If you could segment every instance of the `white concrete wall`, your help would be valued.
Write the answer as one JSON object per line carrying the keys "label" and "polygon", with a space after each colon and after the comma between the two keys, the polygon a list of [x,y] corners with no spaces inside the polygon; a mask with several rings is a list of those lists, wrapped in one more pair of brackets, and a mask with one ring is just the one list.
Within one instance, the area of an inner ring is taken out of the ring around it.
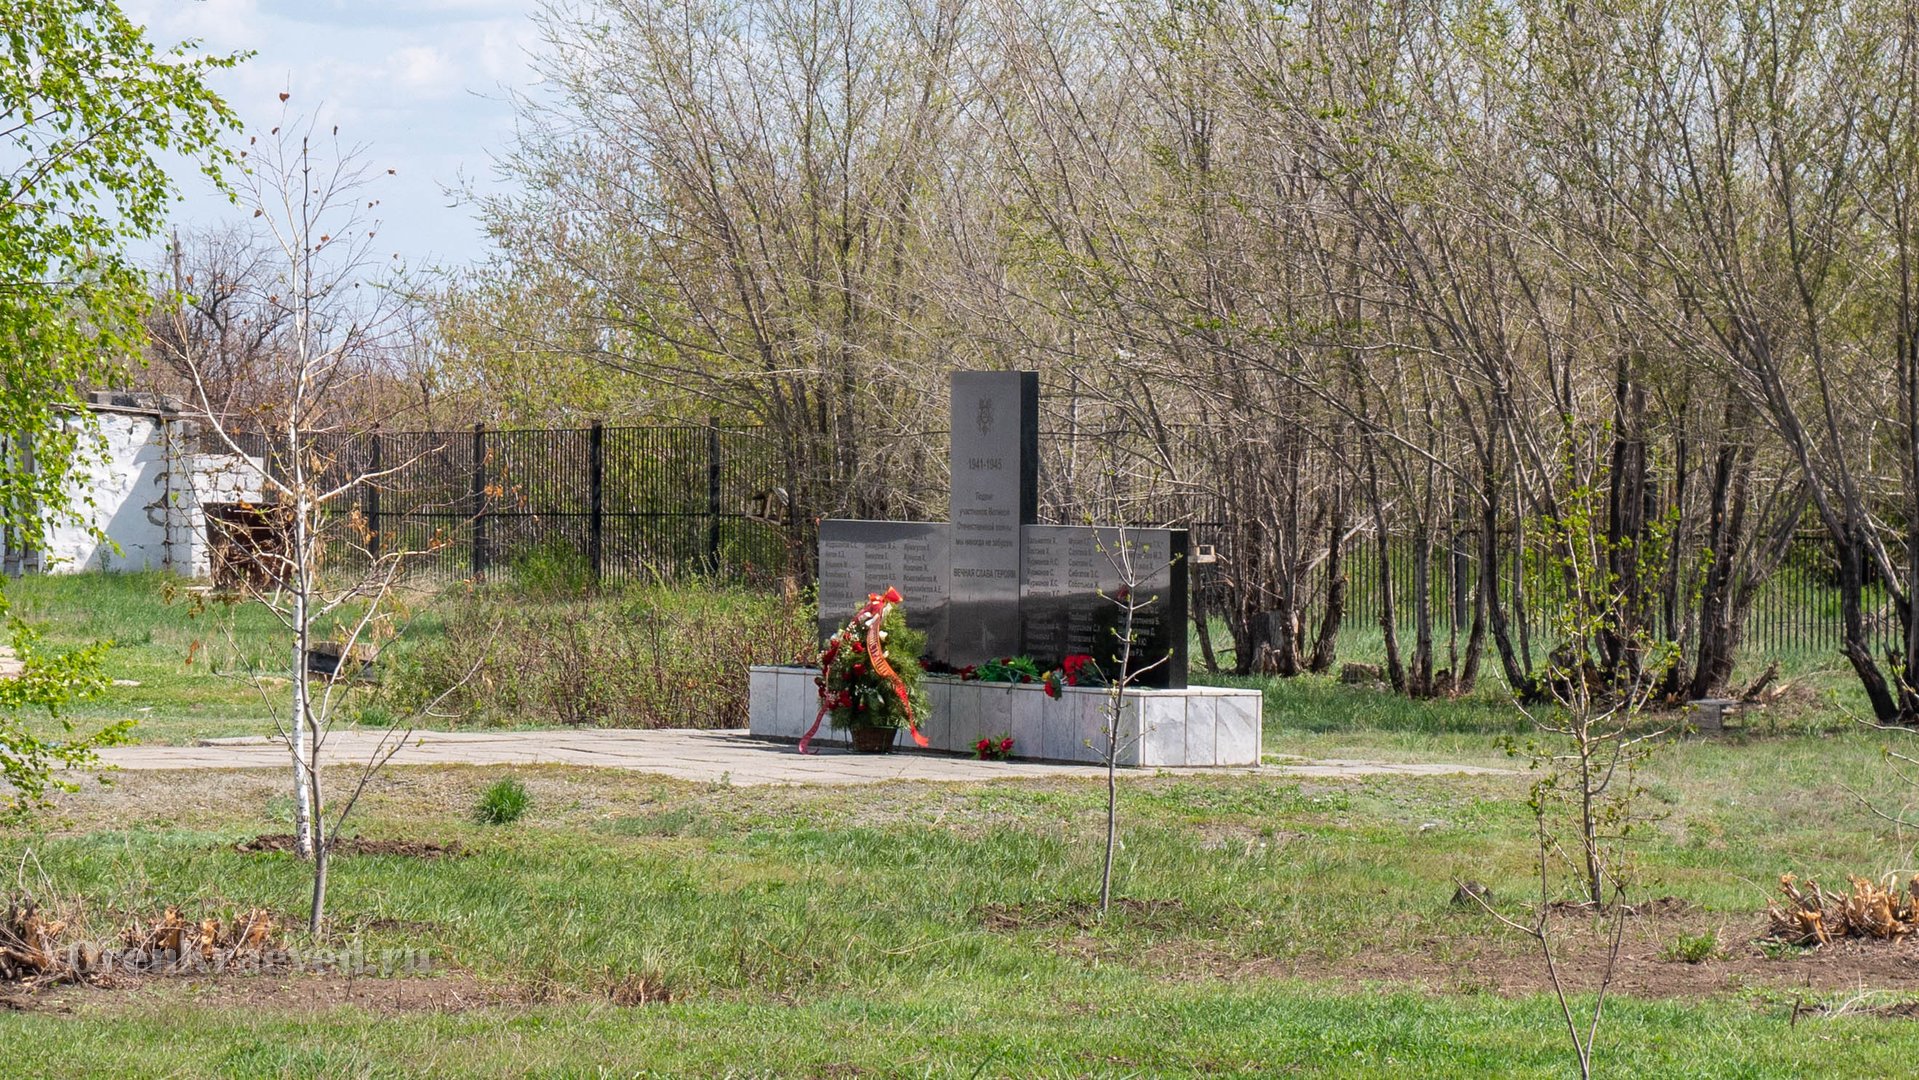
{"label": "white concrete wall", "polygon": [[[924,680],[929,712],[921,726],[933,750],[969,754],[980,738],[1008,734],[1015,740],[1013,758],[1089,763],[1098,763],[1111,702],[1106,688],[1066,687],[1059,699],[1049,698],[1038,684],[1012,685],[927,676]],[[1260,763],[1262,741],[1262,695],[1258,690],[1214,687],[1195,687],[1179,690],[1136,689],[1126,692],[1121,714],[1119,764],[1130,767],[1254,767]],[[755,666],[749,670],[750,732],[757,737],[796,741],[812,724],[818,709],[815,667]],[[823,745],[846,746],[847,735],[823,723],[814,739]],[[896,746],[912,750],[911,739],[901,733]]]}
{"label": "white concrete wall", "polygon": [[177,418],[137,411],[92,411],[69,422],[90,425],[96,433],[103,453],[84,463],[71,482],[71,513],[52,521],[40,563],[45,572],[60,573],[106,570],[168,570],[198,578],[210,572],[204,506],[209,503],[260,499],[259,464],[237,456],[187,453],[179,447]]}
{"label": "white concrete wall", "polygon": [[260,460],[232,454],[205,454],[176,452],[170,503],[170,528],[175,539],[173,570],[194,577],[207,577],[211,572],[210,548],[204,508],[210,504],[241,502],[260,502],[263,498]]}

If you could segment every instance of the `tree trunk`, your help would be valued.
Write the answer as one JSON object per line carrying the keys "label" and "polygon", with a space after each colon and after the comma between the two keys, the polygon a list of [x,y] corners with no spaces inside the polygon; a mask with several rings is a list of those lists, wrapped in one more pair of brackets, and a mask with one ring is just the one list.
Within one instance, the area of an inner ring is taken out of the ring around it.
{"label": "tree trunk", "polygon": [[1685,691],[1689,699],[1709,698],[1722,691],[1732,674],[1743,623],[1744,607],[1735,602],[1736,570],[1746,544],[1747,479],[1751,449],[1743,450],[1728,443],[1721,446],[1715,463],[1710,500],[1706,547],[1711,560],[1698,602],[1699,635],[1692,677]]}
{"label": "tree trunk", "polygon": [[323,930],[330,864],[331,839],[327,838],[315,847],[314,867],[308,932],[317,939]]}
{"label": "tree trunk", "polygon": [[[1482,476],[1480,500],[1480,532],[1481,590],[1489,629],[1508,684],[1519,699],[1528,702],[1537,700],[1539,687],[1533,674],[1523,665],[1519,651],[1515,648],[1510,621],[1500,589],[1499,571],[1504,555],[1499,546],[1499,480],[1491,466],[1486,465]],[[1523,573],[1523,559],[1519,565]]]}
{"label": "tree trunk", "polygon": [[1408,675],[1406,693],[1416,697],[1430,697],[1436,693],[1434,674],[1434,647],[1431,587],[1431,572],[1432,551],[1431,534],[1425,522],[1421,520],[1413,537],[1412,597],[1415,631],[1415,645],[1412,668]]}
{"label": "tree trunk", "polygon": [[1879,723],[1894,723],[1902,719],[1898,705],[1872,655],[1863,613],[1862,595],[1864,580],[1863,566],[1864,554],[1863,527],[1848,522],[1847,530],[1839,539],[1836,554],[1839,560],[1843,639],[1842,650],[1858,675]]}
{"label": "tree trunk", "polygon": [[1312,673],[1321,674],[1329,670],[1335,661],[1338,636],[1343,622],[1348,590],[1348,583],[1344,565],[1344,544],[1349,525],[1348,506],[1343,489],[1335,489],[1332,495],[1334,507],[1327,543],[1326,572],[1326,599],[1314,645],[1307,667]]}
{"label": "tree trunk", "polygon": [[[291,677],[293,694],[288,736],[294,765],[295,826],[296,850],[301,859],[312,859],[316,854],[313,838],[318,811],[314,794],[311,693],[308,668],[311,645],[311,601],[308,523],[304,498],[303,465],[294,463],[297,496],[294,507],[291,555],[297,562],[292,573],[293,594],[292,599],[293,648]],[[297,459],[300,453],[297,433],[288,443]]]}

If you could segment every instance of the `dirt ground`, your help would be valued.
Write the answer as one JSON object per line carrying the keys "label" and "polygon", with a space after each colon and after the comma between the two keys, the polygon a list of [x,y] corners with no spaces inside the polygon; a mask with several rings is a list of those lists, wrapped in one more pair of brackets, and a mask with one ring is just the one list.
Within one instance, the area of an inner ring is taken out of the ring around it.
{"label": "dirt ground", "polygon": [[[1812,995],[1867,986],[1896,993],[1919,993],[1919,941],[1847,940],[1817,949],[1782,949],[1770,955],[1758,942],[1768,929],[1764,918],[1685,910],[1629,920],[1608,992],[1648,998],[1687,998],[1770,989],[1788,998],[1798,991]],[[1368,983],[1412,986],[1443,993],[1492,993],[1507,997],[1552,991],[1552,984],[1536,942],[1476,912],[1464,912],[1458,917],[1483,923],[1485,935],[1397,943],[1391,950],[1359,951],[1335,960],[1320,957],[1235,963],[1203,973],[1203,977],[1238,979],[1270,975],[1341,984]],[[1555,918],[1551,931],[1556,965],[1566,988],[1581,992],[1596,991],[1605,975],[1611,934],[1582,916]],[[1715,955],[1694,964],[1666,956],[1677,937],[1717,932],[1721,946]]]}
{"label": "dirt ground", "polygon": [[[454,857],[465,853],[458,841],[447,843],[399,839],[371,839],[356,837],[347,837],[335,840],[331,847],[336,855],[387,855],[420,858]],[[235,845],[235,850],[243,854],[294,853],[297,849],[297,838],[292,832],[260,835]]]}
{"label": "dirt ground", "polygon": [[318,1012],[349,1006],[382,1015],[424,1012],[460,1012],[474,1009],[527,1003],[534,998],[525,991],[488,985],[466,974],[448,973],[417,977],[381,978],[309,973],[206,976],[117,976],[97,984],[71,984],[30,991],[0,986],[0,1011],[70,1013],[79,1008],[122,1008],[162,1002],[202,1008]]}
{"label": "dirt ground", "polygon": [[[1345,989],[1367,986],[1418,988],[1436,993],[1524,995],[1552,990],[1536,944],[1477,910],[1462,908],[1447,918],[1457,921],[1429,933],[1357,927],[1346,941],[1302,943],[1284,955],[1250,959],[1220,939],[1230,927],[1195,928],[1178,900],[1120,899],[1131,923],[1160,938],[1145,948],[1097,933],[1095,914],[1083,904],[983,907],[976,914],[982,933],[1039,933],[1050,948],[1077,959],[1122,964],[1165,978],[1199,980],[1299,979]],[[1761,992],[1786,1003],[1870,987],[1888,997],[1919,996],[1919,941],[1849,941],[1818,949],[1761,948],[1767,925],[1762,914],[1705,910],[1654,901],[1629,922],[1609,992],[1667,999]],[[454,969],[391,979],[308,972],[217,977],[147,976],[104,987],[64,986],[28,995],[0,987],[0,1009],[109,1008],[159,998],[189,1002],[287,1009],[322,1009],[351,1004],[377,1012],[457,1011],[576,997],[639,1005],[661,1000],[654,987],[630,986],[561,992],[536,986],[484,983]],[[157,824],[208,827],[254,813],[283,790],[284,778],[255,770],[226,772],[123,774],[113,788],[90,787],[64,800],[65,832],[126,823],[129,815]],[[667,793],[703,790],[641,774],[619,773],[592,776],[546,767],[521,772],[553,825],[585,824]],[[411,815],[463,815],[485,774],[481,769],[410,769],[393,771],[368,804]],[[1565,910],[1552,919],[1555,957],[1567,988],[1593,991],[1603,975],[1610,939],[1588,914]],[[1716,933],[1720,949],[1697,964],[1667,957],[1676,939]],[[372,844],[406,846],[391,853],[431,857],[460,855],[456,841],[376,840]],[[764,805],[804,802],[804,791],[762,788],[752,798]],[[1203,843],[1238,843],[1238,825],[1203,829]],[[282,843],[269,834],[241,844],[244,850],[278,851]],[[926,820],[944,821],[944,803],[936,798],[915,810]],[[391,927],[416,930],[429,948],[437,927]],[[1916,1010],[1894,1010],[1888,1016],[1912,1016]]]}

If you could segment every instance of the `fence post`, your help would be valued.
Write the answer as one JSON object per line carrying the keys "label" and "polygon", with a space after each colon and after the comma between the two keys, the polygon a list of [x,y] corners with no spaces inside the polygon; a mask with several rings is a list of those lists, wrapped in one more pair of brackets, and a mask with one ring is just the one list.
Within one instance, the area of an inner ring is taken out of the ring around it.
{"label": "fence post", "polygon": [[717,573],[720,565],[721,483],[721,447],[720,430],[717,418],[709,416],[707,423],[708,446],[707,497],[708,530],[706,564],[709,573]]}
{"label": "fence post", "polygon": [[604,575],[604,546],[603,537],[604,517],[603,494],[604,460],[604,423],[596,420],[590,428],[588,445],[589,455],[589,513],[588,556],[594,580],[599,581]]}
{"label": "fence post", "polygon": [[473,521],[471,562],[473,575],[477,579],[483,577],[487,564],[487,537],[485,509],[487,483],[485,461],[485,423],[475,423],[472,433],[472,467],[471,508]]}
{"label": "fence post", "polygon": [[[380,501],[380,484],[384,479],[376,476],[366,480],[364,512],[369,532],[368,551],[376,562],[380,557],[382,545],[380,529],[381,506]],[[377,429],[371,433],[368,460],[368,472],[375,475],[382,470],[382,451],[380,433]]]}

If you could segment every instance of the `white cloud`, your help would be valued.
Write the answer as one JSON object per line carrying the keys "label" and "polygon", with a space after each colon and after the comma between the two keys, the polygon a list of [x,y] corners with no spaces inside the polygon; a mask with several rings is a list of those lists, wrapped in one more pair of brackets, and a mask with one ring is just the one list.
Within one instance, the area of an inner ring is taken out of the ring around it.
{"label": "white cloud", "polygon": [[[475,227],[464,209],[449,209],[443,189],[461,179],[490,176],[490,153],[501,150],[513,124],[505,92],[534,82],[528,52],[539,44],[531,19],[535,0],[125,0],[122,6],[159,44],[195,37],[208,52],[252,50],[255,57],[216,78],[216,86],[252,131],[263,132],[288,114],[313,117],[321,131],[339,124],[342,144],[365,146],[365,161],[379,173],[383,244],[391,243],[413,263],[432,256],[460,262],[480,254]],[[211,224],[233,217],[232,208],[182,174],[188,198],[182,224]],[[282,90],[293,94],[285,108],[277,98]]]}
{"label": "white cloud", "polygon": [[392,51],[388,59],[387,68],[393,78],[404,88],[432,95],[442,95],[459,90],[467,73],[438,48],[430,45],[410,45]]}

